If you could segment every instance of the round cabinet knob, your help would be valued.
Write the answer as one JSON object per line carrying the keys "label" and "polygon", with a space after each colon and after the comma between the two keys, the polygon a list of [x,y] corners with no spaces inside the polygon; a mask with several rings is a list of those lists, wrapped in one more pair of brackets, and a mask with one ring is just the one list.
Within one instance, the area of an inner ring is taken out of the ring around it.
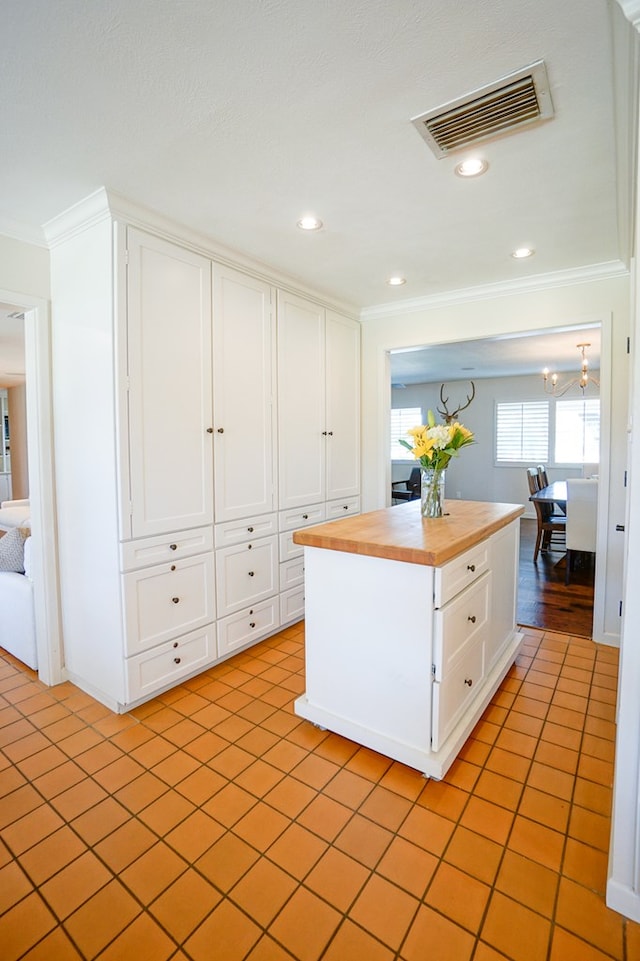
{"label": "round cabinet knob", "polygon": [[473,683],[473,680],[469,678],[466,678],[464,682],[467,686],[471,687]]}
{"label": "round cabinet knob", "polygon": [[475,572],[475,568],[476,569],[474,564],[470,564],[472,565],[467,565],[467,570],[471,572]]}
{"label": "round cabinet knob", "polygon": [[302,515],[303,519],[308,519],[308,514],[304,514]]}
{"label": "round cabinet knob", "polygon": [[217,429],[217,431],[219,434],[223,434],[224,432],[224,428],[221,427]]}
{"label": "round cabinet knob", "polygon": [[255,576],[255,572],[253,571],[249,571],[248,574],[251,577]]}
{"label": "round cabinet knob", "polygon": [[343,509],[346,511],[348,511],[349,508],[348,505],[343,505]]}
{"label": "round cabinet knob", "polygon": [[174,642],[173,645],[173,649],[178,648],[178,642]]}
{"label": "round cabinet knob", "polygon": [[180,598],[178,597],[172,597],[172,601],[174,604],[178,604],[180,600]]}
{"label": "round cabinet knob", "polygon": [[176,570],[176,565],[174,564],[173,563],[170,567],[170,571],[172,571],[172,572]]}
{"label": "round cabinet knob", "polygon": [[213,433],[213,429],[214,428],[210,427],[208,428],[207,429],[207,433],[211,434]]}
{"label": "round cabinet knob", "polygon": [[181,659],[180,657],[176,657],[175,659],[174,657],[174,663],[177,664],[181,663]]}
{"label": "round cabinet knob", "polygon": [[177,550],[177,544],[174,543],[169,545],[169,549],[173,551]]}
{"label": "round cabinet knob", "polygon": [[323,436],[327,436],[328,432],[327,431],[323,431],[322,434]]}
{"label": "round cabinet knob", "polygon": [[468,621],[475,625],[476,622],[476,617],[475,615],[471,615],[469,616],[468,617]]}
{"label": "round cabinet knob", "polygon": [[333,436],[333,431],[328,431],[328,436]]}
{"label": "round cabinet knob", "polygon": [[255,527],[251,526],[247,528],[248,533],[249,532],[253,532]]}
{"label": "round cabinet knob", "polygon": [[255,622],[251,621],[249,625],[251,628],[255,628],[256,625]]}

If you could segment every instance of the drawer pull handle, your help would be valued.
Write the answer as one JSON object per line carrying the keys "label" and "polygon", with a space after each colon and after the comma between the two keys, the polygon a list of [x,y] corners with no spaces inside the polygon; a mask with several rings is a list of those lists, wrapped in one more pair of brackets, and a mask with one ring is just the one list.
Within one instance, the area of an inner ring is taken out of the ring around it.
{"label": "drawer pull handle", "polygon": [[175,659],[174,657],[174,663],[178,664],[181,663],[181,659],[180,657],[176,657]]}
{"label": "drawer pull handle", "polygon": [[252,526],[251,526],[247,528],[248,532],[252,532],[254,531],[254,527]]}
{"label": "drawer pull handle", "polygon": [[474,564],[470,564],[472,565],[467,565],[467,570],[473,573],[474,571],[475,573],[476,568]]}
{"label": "drawer pull handle", "polygon": [[302,515],[303,519],[308,519],[308,514],[304,514]]}
{"label": "drawer pull handle", "polygon": [[173,551],[177,550],[177,544],[174,543],[169,545],[169,549]]}
{"label": "drawer pull handle", "polygon": [[214,428],[210,427],[206,429],[207,434],[208,433],[211,434],[213,433],[213,429]]}
{"label": "drawer pull handle", "polygon": [[174,641],[173,646],[174,649],[178,647],[178,642],[175,642]]}
{"label": "drawer pull handle", "polygon": [[469,616],[468,617],[468,621],[469,621],[473,624],[477,623],[476,622],[476,617],[475,615],[471,615]]}
{"label": "drawer pull handle", "polygon": [[473,683],[473,680],[470,678],[467,679],[466,678],[464,682],[467,686],[471,687]]}
{"label": "drawer pull handle", "polygon": [[255,572],[253,571],[249,571],[248,574],[248,576],[252,577],[255,576]]}
{"label": "drawer pull handle", "polygon": [[224,428],[221,427],[217,429],[217,431],[219,434],[223,434],[224,432]]}
{"label": "drawer pull handle", "polygon": [[349,508],[348,505],[343,505],[343,509],[346,511],[348,511]]}
{"label": "drawer pull handle", "polygon": [[174,604],[178,604],[180,600],[180,598],[178,597],[172,597],[172,601]]}
{"label": "drawer pull handle", "polygon": [[249,625],[251,628],[255,628],[256,625],[255,622],[251,621]]}
{"label": "drawer pull handle", "polygon": [[170,571],[172,571],[172,572],[176,570],[176,565],[172,564],[170,567]]}

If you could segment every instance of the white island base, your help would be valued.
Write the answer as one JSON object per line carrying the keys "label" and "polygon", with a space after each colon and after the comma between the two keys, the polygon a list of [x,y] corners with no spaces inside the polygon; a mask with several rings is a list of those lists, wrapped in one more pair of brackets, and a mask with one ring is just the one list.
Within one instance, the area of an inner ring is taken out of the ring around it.
{"label": "white island base", "polygon": [[[336,544],[335,532],[343,525],[353,547],[352,528],[346,520],[305,530],[305,621],[306,691],[295,701],[295,712],[303,718],[438,779],[445,775],[514,661],[524,637],[514,626],[519,540],[519,511],[512,505],[500,505],[516,512],[504,525],[440,566],[390,558],[311,546],[308,541]],[[409,504],[388,509],[395,512],[413,507]],[[323,532],[332,532],[331,540],[323,539]]]}

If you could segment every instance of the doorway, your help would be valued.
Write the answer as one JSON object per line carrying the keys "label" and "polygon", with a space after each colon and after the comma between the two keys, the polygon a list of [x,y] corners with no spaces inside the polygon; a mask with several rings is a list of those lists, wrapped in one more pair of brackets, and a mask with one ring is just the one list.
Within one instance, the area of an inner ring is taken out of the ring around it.
{"label": "doorway", "polygon": [[23,314],[26,399],[28,474],[32,532],[32,570],[38,658],[38,675],[44,684],[53,685],[64,680],[60,614],[56,527],[52,400],[51,384],[50,313],[48,301],[0,288],[0,302],[12,312]]}
{"label": "doorway", "polygon": [[[528,605],[522,613],[523,623],[551,630],[570,631],[571,613],[579,611],[576,617],[581,633],[591,621],[590,637],[611,643],[605,636],[605,602],[607,573],[611,566],[607,529],[610,450],[611,321],[609,317],[597,322],[492,338],[391,351],[389,355],[392,407],[419,407],[437,410],[440,384],[445,383],[454,408],[469,394],[469,379],[478,384],[493,378],[521,379],[531,399],[544,398],[541,370],[551,363],[569,379],[579,365],[578,343],[586,339],[594,342],[593,360],[600,359],[601,442],[598,525],[598,557],[603,559],[590,579],[565,591],[564,569],[543,571],[539,562],[536,569],[530,561],[521,566],[520,575],[529,585]],[[463,453],[458,461],[452,461],[451,485],[447,476],[447,497],[525,504],[529,508],[525,476],[522,464],[507,465],[505,470],[495,462],[494,432],[496,395],[465,409],[463,423],[476,433],[478,444],[473,457]],[[559,465],[551,479],[556,480],[582,475],[582,466],[571,469]],[[391,463],[391,479],[395,480],[412,465]],[[563,613],[561,602],[563,592],[568,599],[574,592],[580,596],[569,600]],[[543,594],[549,590],[549,603],[544,603]],[[418,384],[432,390],[419,393]],[[478,488],[478,478],[482,478],[482,494]],[[553,584],[556,604],[552,603]]]}

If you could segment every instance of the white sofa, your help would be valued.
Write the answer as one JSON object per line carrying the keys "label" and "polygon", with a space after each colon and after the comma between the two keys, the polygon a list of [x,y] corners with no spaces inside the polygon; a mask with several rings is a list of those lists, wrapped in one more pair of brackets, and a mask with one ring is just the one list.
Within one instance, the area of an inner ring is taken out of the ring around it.
{"label": "white sofa", "polygon": [[[27,537],[24,543],[24,574],[11,571],[0,571],[0,647],[33,669],[37,670],[37,657],[33,589],[31,573],[31,537]],[[17,526],[25,528],[30,527],[29,507],[27,502],[4,502],[0,507],[0,517],[6,510],[12,514],[4,514],[5,520],[20,521],[0,528],[4,531]]]}
{"label": "white sofa", "polygon": [[30,509],[30,504],[29,499],[22,499],[20,500],[11,500],[0,503],[0,531],[7,531],[16,527],[29,528],[31,524]]}

